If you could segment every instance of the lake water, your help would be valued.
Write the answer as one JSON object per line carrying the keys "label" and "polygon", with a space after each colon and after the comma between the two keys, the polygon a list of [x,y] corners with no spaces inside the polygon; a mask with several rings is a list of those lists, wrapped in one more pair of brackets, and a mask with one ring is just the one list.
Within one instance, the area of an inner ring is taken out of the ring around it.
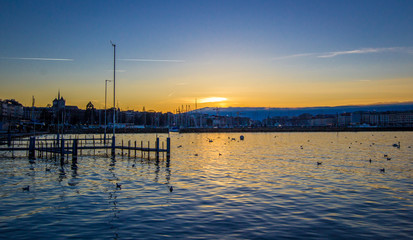
{"label": "lake water", "polygon": [[[365,132],[360,133],[244,133],[245,140],[239,141],[240,133],[171,134],[172,150],[171,159],[150,160],[117,155],[116,162],[103,156],[79,156],[77,169],[71,169],[71,161],[61,169],[59,161],[38,158],[33,165],[23,156],[13,159],[0,152],[0,239],[280,239],[284,238],[295,239],[413,239],[413,132]],[[126,134],[118,136],[118,140],[154,141],[156,135],[144,134]],[[401,146],[397,148],[391,145],[399,142]],[[159,135],[164,140],[168,135]],[[169,192],[169,186],[173,186],[173,191]],[[29,191],[22,190],[29,185]],[[392,159],[387,161],[386,154]]]}

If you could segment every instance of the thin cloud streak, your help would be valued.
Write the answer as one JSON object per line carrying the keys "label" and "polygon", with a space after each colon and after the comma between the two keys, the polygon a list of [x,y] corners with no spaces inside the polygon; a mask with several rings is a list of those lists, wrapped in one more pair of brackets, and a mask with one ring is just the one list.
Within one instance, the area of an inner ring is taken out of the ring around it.
{"label": "thin cloud streak", "polygon": [[3,58],[1,59],[16,60],[26,60],[43,61],[74,61],[74,59],[58,58],[37,58],[21,57],[12,58],[8,57]]}
{"label": "thin cloud streak", "polygon": [[185,62],[184,60],[168,59],[117,59],[121,61],[125,61],[142,62],[173,62],[178,63]]}
{"label": "thin cloud streak", "polygon": [[345,51],[337,51],[321,53],[306,53],[296,54],[278,57],[273,58],[270,60],[283,60],[297,58],[305,57],[314,56],[318,58],[331,58],[343,55],[362,54],[378,53],[391,52],[397,52],[402,53],[413,54],[413,48],[411,47],[391,47],[387,48],[367,48],[357,49]]}
{"label": "thin cloud streak", "polygon": [[351,50],[347,51],[343,51],[329,52],[329,53],[318,56],[320,58],[329,58],[338,56],[342,55],[357,54],[379,53],[384,52],[399,51],[404,49],[402,48],[396,48],[392,47],[394,48],[368,48]]}

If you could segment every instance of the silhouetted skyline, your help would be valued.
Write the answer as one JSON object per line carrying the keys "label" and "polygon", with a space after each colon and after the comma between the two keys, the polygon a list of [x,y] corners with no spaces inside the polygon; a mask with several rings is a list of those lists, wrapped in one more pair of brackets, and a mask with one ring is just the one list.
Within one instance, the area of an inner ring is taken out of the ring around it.
{"label": "silhouetted skyline", "polygon": [[[31,105],[32,96],[36,96],[36,106],[44,106],[56,97],[57,89],[68,100],[67,104],[83,107],[91,100],[98,109],[104,106],[105,79],[113,79],[113,52],[110,39],[117,44],[117,69],[116,82],[117,102],[122,109],[152,109],[165,112],[173,111],[181,105],[194,104],[197,98],[198,107],[305,107],[353,105],[413,101],[411,93],[413,86],[413,27],[412,23],[413,1],[346,1],[342,2],[308,1],[83,1],[2,1],[0,12],[1,45],[0,52],[0,99],[15,98],[25,105]],[[108,103],[112,101],[108,94]]]}

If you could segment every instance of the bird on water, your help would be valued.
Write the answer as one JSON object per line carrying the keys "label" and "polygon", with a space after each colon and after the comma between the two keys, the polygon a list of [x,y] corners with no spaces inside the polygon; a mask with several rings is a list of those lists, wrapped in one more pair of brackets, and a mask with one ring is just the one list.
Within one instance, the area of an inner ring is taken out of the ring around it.
{"label": "bird on water", "polygon": [[28,187],[23,187],[22,190],[25,191],[29,191],[30,187],[31,186],[26,186]]}
{"label": "bird on water", "polygon": [[116,183],[116,187],[117,189],[121,189],[121,184]]}
{"label": "bird on water", "polygon": [[173,190],[173,186],[169,186],[169,191],[172,192]]}

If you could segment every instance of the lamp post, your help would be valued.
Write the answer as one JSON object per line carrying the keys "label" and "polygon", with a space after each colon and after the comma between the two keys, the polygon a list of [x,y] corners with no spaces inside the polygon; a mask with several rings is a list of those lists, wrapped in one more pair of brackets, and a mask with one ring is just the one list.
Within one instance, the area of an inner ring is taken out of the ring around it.
{"label": "lamp post", "polygon": [[106,116],[107,104],[106,106],[107,102],[107,82],[111,82],[111,80],[105,80],[105,116],[104,114],[105,118],[105,122],[104,125],[105,123],[104,134],[104,142],[106,146],[106,136],[107,120],[107,114]]}
{"label": "lamp post", "polygon": [[113,45],[114,53],[114,57],[113,62],[114,60],[113,81],[113,107],[114,111],[113,116],[113,128],[112,145],[112,155],[114,158],[115,154],[115,133],[116,115],[115,97],[115,77],[116,67],[115,63],[116,55],[116,44],[112,43],[112,41],[111,40],[112,47]]}

